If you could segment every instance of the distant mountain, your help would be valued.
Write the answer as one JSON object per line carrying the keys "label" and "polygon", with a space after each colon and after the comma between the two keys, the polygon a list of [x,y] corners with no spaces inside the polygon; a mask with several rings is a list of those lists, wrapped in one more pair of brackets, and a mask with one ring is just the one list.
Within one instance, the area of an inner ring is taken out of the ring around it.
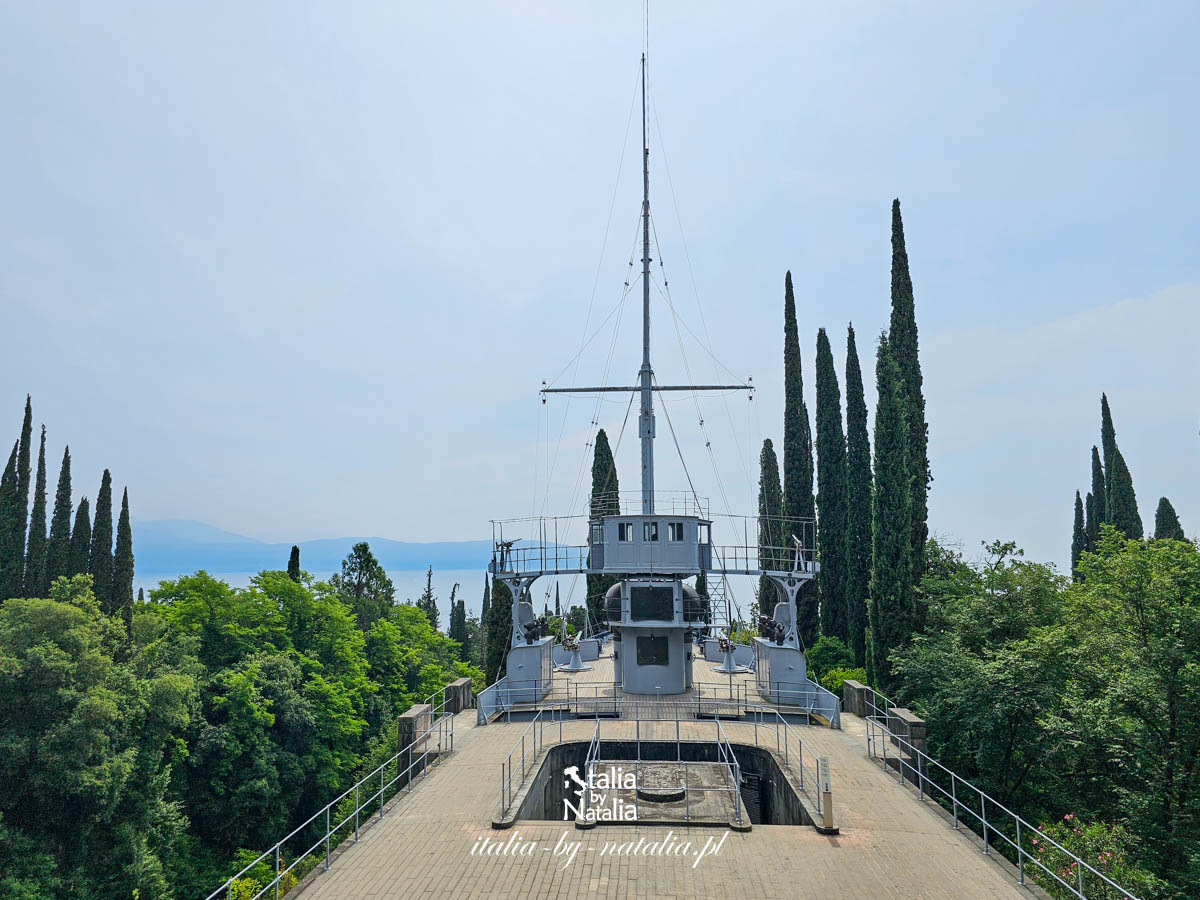
{"label": "distant mountain", "polygon": [[[136,567],[139,572],[158,574],[195,571],[201,568],[214,573],[256,572],[266,569],[285,569],[292,543],[267,543],[191,520],[163,520],[133,523],[133,535]],[[342,561],[356,542],[366,540],[383,567],[389,570],[423,570],[432,565],[435,570],[484,568],[490,559],[492,547],[488,540],[426,543],[404,542],[375,537],[344,537],[299,542],[302,568],[322,578],[339,570]]]}

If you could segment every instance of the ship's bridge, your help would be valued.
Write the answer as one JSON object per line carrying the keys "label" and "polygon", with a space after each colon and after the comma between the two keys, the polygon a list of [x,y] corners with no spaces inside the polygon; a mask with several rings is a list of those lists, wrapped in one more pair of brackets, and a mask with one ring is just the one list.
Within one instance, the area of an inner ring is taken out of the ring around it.
{"label": "ship's bridge", "polygon": [[[809,581],[816,575],[815,522],[811,519],[725,515],[711,516],[707,500],[690,494],[656,492],[650,513],[643,512],[641,494],[593,498],[591,514],[560,517],[536,517],[492,521],[496,552],[488,571],[503,578],[536,578],[545,575],[587,574],[672,576],[682,578],[701,574],[770,576],[797,581]],[[587,544],[571,544],[570,538],[584,533]]]}

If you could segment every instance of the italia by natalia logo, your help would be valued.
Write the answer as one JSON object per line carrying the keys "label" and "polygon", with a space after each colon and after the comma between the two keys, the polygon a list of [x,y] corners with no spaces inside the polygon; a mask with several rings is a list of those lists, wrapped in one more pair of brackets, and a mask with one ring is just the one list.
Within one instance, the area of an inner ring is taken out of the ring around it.
{"label": "italia by natalia logo", "polygon": [[586,781],[580,774],[578,765],[564,768],[564,788],[573,791],[574,800],[570,797],[564,798],[564,820],[580,819],[591,822],[612,821],[636,821],[637,805],[621,799],[614,791],[633,792],[637,790],[636,775],[619,767],[589,772]]}

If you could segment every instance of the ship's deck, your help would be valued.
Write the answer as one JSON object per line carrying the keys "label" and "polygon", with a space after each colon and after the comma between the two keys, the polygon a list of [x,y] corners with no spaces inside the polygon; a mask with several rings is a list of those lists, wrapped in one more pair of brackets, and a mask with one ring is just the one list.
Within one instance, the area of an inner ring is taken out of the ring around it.
{"label": "ship's deck", "polygon": [[[499,807],[499,775],[502,762],[527,731],[530,722],[497,720],[482,726],[469,710],[456,717],[454,752],[389,804],[385,817],[364,824],[359,843],[346,841],[336,853],[330,872],[315,872],[302,888],[302,900],[400,900],[404,898],[648,898],[668,900],[698,897],[773,900],[780,898],[999,898],[1045,896],[1021,885],[996,854],[983,855],[978,838],[966,829],[955,831],[936,804],[924,801],[867,757],[865,723],[853,715],[844,715],[842,729],[796,726],[809,749],[829,759],[839,835],[823,836],[809,826],[756,825],[746,834],[710,827],[669,827],[672,841],[691,844],[690,853],[651,855],[615,851],[620,845],[666,841],[668,827],[612,823],[581,832],[568,822],[520,820],[510,829],[498,831],[490,827]],[[562,722],[562,741],[589,741],[597,722],[568,719]],[[711,740],[714,722],[681,723],[683,740]],[[725,725],[730,741],[753,743],[752,723],[742,721]],[[604,727],[632,738],[635,722],[613,720]],[[494,855],[478,852],[483,837],[511,849]],[[710,837],[719,842],[721,848],[698,862],[695,855]],[[579,842],[573,862],[555,850]],[[597,667],[581,676],[597,680],[604,670]]]}

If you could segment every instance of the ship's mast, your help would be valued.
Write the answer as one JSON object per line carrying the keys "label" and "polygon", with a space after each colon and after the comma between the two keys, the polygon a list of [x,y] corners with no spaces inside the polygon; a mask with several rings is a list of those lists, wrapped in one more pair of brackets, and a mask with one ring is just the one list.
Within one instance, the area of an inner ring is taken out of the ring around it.
{"label": "ship's mast", "polygon": [[649,153],[647,140],[646,89],[646,55],[642,54],[642,125],[643,147],[643,189],[642,220],[643,234],[643,359],[639,374],[641,399],[639,423],[639,433],[641,441],[641,470],[642,514],[647,515],[653,514],[654,468],[653,455],[654,421],[652,395],[652,371],[650,359],[650,260],[649,205]]}
{"label": "ship's mast", "polygon": [[596,393],[615,392],[640,394],[639,430],[641,449],[641,483],[642,515],[654,514],[654,451],[655,423],[653,409],[653,391],[687,391],[694,394],[703,391],[754,390],[752,384],[670,385],[654,385],[650,356],[650,245],[649,162],[647,112],[647,60],[644,52],[641,58],[643,184],[642,219],[643,243],[642,271],[643,301],[642,361],[637,384],[627,386],[543,387],[541,391],[543,402],[548,394],[573,393]]}

